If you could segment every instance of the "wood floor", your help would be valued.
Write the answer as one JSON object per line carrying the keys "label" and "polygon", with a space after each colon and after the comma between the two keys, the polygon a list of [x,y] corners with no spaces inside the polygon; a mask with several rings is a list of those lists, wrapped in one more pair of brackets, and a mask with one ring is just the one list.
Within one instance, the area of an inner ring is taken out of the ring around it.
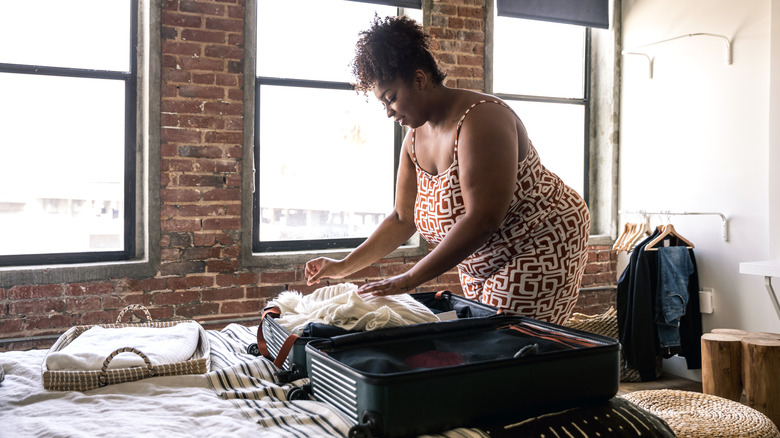
{"label": "wood floor", "polygon": [[618,395],[626,394],[632,392],[642,390],[669,389],[673,389],[698,392],[702,392],[702,383],[665,373],[660,379],[654,381],[644,382],[620,382],[618,393]]}

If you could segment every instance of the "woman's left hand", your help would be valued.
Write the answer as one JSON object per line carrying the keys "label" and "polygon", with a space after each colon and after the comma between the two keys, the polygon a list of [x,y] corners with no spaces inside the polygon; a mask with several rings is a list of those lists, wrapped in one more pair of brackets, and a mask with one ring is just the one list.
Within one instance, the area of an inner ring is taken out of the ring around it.
{"label": "woman's left hand", "polygon": [[364,284],[358,288],[358,294],[365,295],[381,296],[401,294],[406,293],[413,289],[416,286],[410,286],[410,280],[406,274],[401,274],[390,278]]}

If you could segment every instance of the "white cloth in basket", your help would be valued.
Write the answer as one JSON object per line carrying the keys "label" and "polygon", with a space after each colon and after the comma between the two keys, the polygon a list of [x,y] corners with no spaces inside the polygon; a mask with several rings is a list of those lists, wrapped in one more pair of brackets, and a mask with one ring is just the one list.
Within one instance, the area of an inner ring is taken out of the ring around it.
{"label": "white cloth in basket", "polygon": [[361,297],[357,292],[358,287],[350,282],[319,288],[309,295],[304,296],[296,291],[283,292],[268,304],[278,306],[280,310],[280,316],[276,321],[283,327],[292,333],[300,335],[308,322],[312,322],[340,327],[349,330],[363,331],[429,322],[435,322],[439,320],[432,311],[408,294],[394,295],[382,297]]}
{"label": "white cloth in basket", "polygon": [[[200,337],[200,325],[195,322],[183,322],[170,327],[133,327],[107,328],[95,326],[85,331],[61,350],[48,354],[46,364],[49,370],[100,370],[106,357],[119,348],[130,347],[138,349],[148,357],[153,365],[161,365],[182,362],[188,360],[193,356]],[[146,367],[143,357],[131,352],[125,352],[117,355],[110,363],[108,369],[139,367]]]}

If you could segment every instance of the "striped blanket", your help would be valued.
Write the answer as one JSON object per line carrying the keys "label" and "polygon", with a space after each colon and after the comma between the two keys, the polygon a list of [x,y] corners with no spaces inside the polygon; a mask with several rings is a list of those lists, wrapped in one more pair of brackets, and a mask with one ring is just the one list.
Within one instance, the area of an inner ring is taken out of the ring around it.
{"label": "striped blanket", "polygon": [[[268,360],[245,354],[246,346],[256,341],[256,327],[248,327],[232,324],[219,332],[208,331],[210,338],[212,371],[207,374],[210,384],[220,397],[234,402],[248,418],[262,426],[263,436],[296,437],[304,438],[319,437],[347,437],[349,430],[354,424],[336,409],[320,402],[303,400],[287,401],[287,394],[292,387],[308,384],[308,378],[281,385],[275,383],[274,374],[278,369]],[[489,434],[477,429],[458,428],[428,437],[465,438],[487,438]]]}

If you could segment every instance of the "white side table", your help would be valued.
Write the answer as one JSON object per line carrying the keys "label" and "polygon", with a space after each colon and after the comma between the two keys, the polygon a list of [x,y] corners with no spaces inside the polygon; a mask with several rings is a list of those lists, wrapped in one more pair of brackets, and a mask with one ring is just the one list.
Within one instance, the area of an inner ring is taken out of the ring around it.
{"label": "white side table", "polygon": [[740,273],[744,274],[759,275],[764,276],[766,288],[770,295],[772,301],[779,318],[780,316],[780,304],[771,283],[772,277],[780,277],[780,260],[767,260],[769,261],[747,262],[740,263]]}

